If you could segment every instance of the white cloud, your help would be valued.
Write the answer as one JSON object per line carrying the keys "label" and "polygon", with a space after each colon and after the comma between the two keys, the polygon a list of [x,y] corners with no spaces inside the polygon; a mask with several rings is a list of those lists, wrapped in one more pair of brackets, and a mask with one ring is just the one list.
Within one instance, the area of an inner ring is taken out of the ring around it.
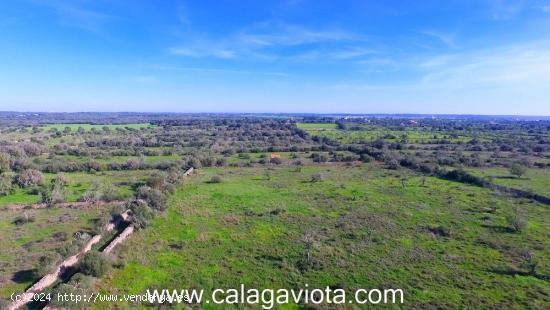
{"label": "white cloud", "polygon": [[124,82],[127,82],[141,84],[153,84],[158,82],[159,80],[156,76],[150,75],[133,75],[131,76],[125,76],[120,79]]}
{"label": "white cloud", "polygon": [[275,51],[283,48],[312,45],[305,51],[300,52],[297,58],[307,58],[307,52],[319,55],[315,57],[325,57],[337,59],[348,59],[355,58],[370,52],[370,50],[360,47],[352,47],[345,49],[325,49],[318,47],[338,43],[352,43],[364,40],[362,36],[349,32],[333,29],[310,29],[302,26],[276,21],[264,21],[245,28],[221,38],[205,38],[201,36],[195,40],[191,39],[186,43],[170,48],[169,52],[174,55],[190,57],[212,57],[226,59],[241,57],[253,58],[263,60],[271,60],[285,58],[282,54]]}
{"label": "white cloud", "polygon": [[334,42],[350,41],[360,39],[359,35],[352,33],[335,29],[313,30],[302,26],[276,21],[266,21],[251,26],[238,32],[233,39],[237,44],[241,44],[247,47],[280,46],[292,46],[315,43]]}
{"label": "white cloud", "polygon": [[169,49],[169,53],[173,55],[180,56],[199,58],[209,57],[213,57],[225,59],[230,59],[235,57],[235,52],[230,50],[218,49],[214,48],[198,47],[194,48],[182,47],[174,47]]}
{"label": "white cloud", "polygon": [[371,63],[367,61],[361,63],[368,68],[377,69],[391,79],[379,79],[377,75],[365,74],[362,80],[360,79],[336,82],[323,88],[334,94],[340,94],[344,100],[364,102],[384,102],[390,104],[400,112],[405,111],[431,113],[437,111],[446,113],[495,114],[528,114],[549,115],[550,99],[548,95],[548,85],[550,85],[550,41],[538,41],[466,52],[391,60],[386,64],[384,60]]}
{"label": "white cloud", "polygon": [[507,20],[511,19],[515,17],[524,10],[526,2],[523,0],[491,0],[490,14],[491,18],[497,20]]}
{"label": "white cloud", "polygon": [[207,73],[221,73],[234,74],[257,75],[273,76],[282,77],[288,77],[292,75],[283,72],[263,71],[238,70],[224,69],[215,68],[199,67],[187,67],[164,65],[155,65],[148,68],[159,71],[179,71],[186,72],[184,71]]}
{"label": "white cloud", "polygon": [[100,32],[103,26],[114,18],[112,15],[85,7],[81,2],[75,1],[42,0],[34,0],[35,3],[48,7],[56,12],[59,17],[59,21],[61,24],[68,25],[80,28],[90,32]]}
{"label": "white cloud", "polygon": [[417,68],[423,73],[422,82],[424,86],[433,85],[437,87],[466,88],[471,87],[496,87],[500,88],[515,87],[527,87],[542,86],[550,82],[550,42],[538,42],[526,44],[494,48],[466,53],[438,56],[421,63]]}
{"label": "white cloud", "polygon": [[437,31],[431,30],[425,30],[427,31],[422,31],[423,34],[437,39],[449,47],[454,48],[458,47],[457,46],[453,35],[448,34]]}

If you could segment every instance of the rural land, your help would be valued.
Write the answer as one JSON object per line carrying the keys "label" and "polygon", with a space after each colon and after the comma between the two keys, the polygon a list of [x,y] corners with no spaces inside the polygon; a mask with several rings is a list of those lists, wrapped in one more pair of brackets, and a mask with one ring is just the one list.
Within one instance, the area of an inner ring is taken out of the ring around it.
{"label": "rural land", "polygon": [[[364,115],[77,113],[0,113],[0,121],[0,309],[146,309],[152,306],[121,301],[83,304],[31,298],[16,304],[10,299],[13,293],[138,294],[153,288],[201,288],[210,293],[215,289],[242,285],[259,288],[333,287],[350,292],[359,288],[401,288],[404,292],[404,304],[386,305],[390,308],[440,309],[445,308],[550,309],[550,119],[478,116]],[[323,309],[335,306],[291,303],[275,307],[283,309]],[[232,307],[191,303],[165,307],[214,309]],[[367,309],[374,305],[343,305],[341,309]]]}

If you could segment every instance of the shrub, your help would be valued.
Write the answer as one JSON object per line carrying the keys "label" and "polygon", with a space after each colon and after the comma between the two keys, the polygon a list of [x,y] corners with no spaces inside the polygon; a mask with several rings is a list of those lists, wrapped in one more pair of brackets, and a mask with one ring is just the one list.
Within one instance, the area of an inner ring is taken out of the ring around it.
{"label": "shrub", "polygon": [[311,182],[318,182],[323,181],[324,177],[321,173],[316,173],[311,176]]}
{"label": "shrub", "polygon": [[86,254],[82,260],[79,265],[81,271],[84,275],[88,275],[96,277],[100,277],[109,271],[111,265],[109,261],[105,255],[99,252],[92,251]]}
{"label": "shrub", "polygon": [[50,206],[54,205],[58,203],[61,203],[65,201],[65,191],[62,189],[58,187],[44,187],[40,189],[40,192],[41,202],[44,203],[48,204]]}
{"label": "shrub", "polygon": [[44,179],[42,174],[40,171],[33,169],[27,169],[23,171],[17,176],[17,182],[20,186],[24,188],[35,185],[39,185],[42,184]]}
{"label": "shrub", "polygon": [[539,262],[534,253],[535,252],[529,251],[524,251],[521,253],[522,261],[522,266],[528,270],[528,274],[533,276],[536,275],[536,269],[538,265]]}
{"label": "shrub", "polygon": [[398,166],[400,166],[397,160],[392,158],[391,158],[385,161],[387,169],[396,170],[400,167]]}
{"label": "shrub", "polygon": [[6,153],[2,152],[0,152],[0,173],[10,171],[11,159],[10,155]]}
{"label": "shrub", "polygon": [[509,169],[510,174],[511,174],[519,178],[523,175],[524,175],[527,169],[525,166],[518,163],[513,163]]}
{"label": "shrub", "polygon": [[367,154],[361,154],[360,156],[360,160],[365,163],[367,163],[371,161],[372,159],[372,157]]}
{"label": "shrub", "polygon": [[12,183],[14,176],[14,174],[10,172],[4,172],[0,174],[0,196],[9,195],[13,190],[13,183]]}
{"label": "shrub", "polygon": [[[58,294],[64,296],[85,296],[91,294],[90,288],[85,289],[78,286],[71,279],[71,283],[63,283],[51,290],[52,296],[58,296]],[[51,305],[58,309],[86,309],[87,303],[83,302],[77,303],[69,298],[51,298]],[[76,274],[75,276],[83,276],[80,274]]]}
{"label": "shrub", "polygon": [[38,278],[40,278],[53,271],[61,261],[62,259],[61,255],[59,253],[55,252],[51,252],[41,257],[40,256],[39,262],[37,266],[33,271],[34,275]]}
{"label": "shrub", "polygon": [[163,211],[166,210],[167,206],[167,198],[165,194],[161,191],[155,188],[152,188],[148,193],[146,200],[149,206],[154,209],[159,211]]}
{"label": "shrub", "polygon": [[102,189],[101,199],[107,202],[110,202],[115,200],[120,199],[120,196],[116,190],[115,187],[111,186],[104,185]]}
{"label": "shrub", "polygon": [[133,224],[136,229],[142,229],[148,226],[148,225],[153,218],[154,214],[152,210],[144,203],[134,201],[129,204],[129,208],[132,212],[132,216],[131,220]]}
{"label": "shrub", "polygon": [[447,172],[442,172],[441,171],[440,176],[446,179],[460,182],[465,183],[472,184],[480,186],[483,186],[484,182],[482,178],[474,176],[463,170],[459,169],[455,169]]}
{"label": "shrub", "polygon": [[160,190],[156,188],[152,188],[147,186],[143,186],[138,189],[137,197],[146,201],[147,204],[153,209],[160,211],[164,211],[167,207],[167,198],[165,194]]}
{"label": "shrub", "polygon": [[452,236],[451,235],[451,232],[449,228],[439,225],[437,226],[432,226],[428,227],[428,230],[433,234],[437,236],[448,237]]}
{"label": "shrub", "polygon": [[20,215],[16,217],[13,221],[14,224],[18,226],[21,225],[34,222],[35,220],[34,216],[29,216],[26,212],[22,215]]}
{"label": "shrub", "polygon": [[212,176],[209,182],[210,183],[221,183],[222,181],[222,180],[221,176],[215,175],[216,176]]}
{"label": "shrub", "polygon": [[513,230],[517,232],[521,232],[527,226],[527,222],[519,213],[517,209],[515,209],[512,214],[509,214],[506,218],[507,221],[510,226],[512,226]]}
{"label": "shrub", "polygon": [[94,203],[100,200],[102,195],[99,183],[95,180],[93,180],[90,187],[83,193],[80,199],[80,201],[88,202],[90,203]]}
{"label": "shrub", "polygon": [[152,188],[157,188],[155,189],[163,190],[167,183],[167,177],[165,173],[157,172],[155,172],[155,173],[151,175],[147,181],[147,185]]}
{"label": "shrub", "polygon": [[320,163],[327,162],[328,160],[328,156],[326,154],[320,153],[313,153],[311,156],[313,162]]}
{"label": "shrub", "polygon": [[71,241],[71,242],[67,243],[56,251],[63,257],[68,257],[77,253],[82,249],[85,243],[89,240],[89,236],[85,236],[88,238],[76,238]]}
{"label": "shrub", "polygon": [[282,163],[282,159],[278,157],[274,157],[270,159],[270,163],[277,165],[283,164]]}

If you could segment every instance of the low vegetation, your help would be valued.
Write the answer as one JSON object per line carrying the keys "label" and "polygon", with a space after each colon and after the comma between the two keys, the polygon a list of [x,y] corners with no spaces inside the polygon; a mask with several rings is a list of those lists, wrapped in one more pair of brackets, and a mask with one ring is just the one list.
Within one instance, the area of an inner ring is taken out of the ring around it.
{"label": "low vegetation", "polygon": [[[116,124],[103,124],[101,115],[89,114],[61,115],[45,114],[39,124],[34,116],[13,117],[0,115],[0,249],[0,302],[15,291],[22,291],[68,256],[74,255],[96,234],[105,234],[105,239],[80,261],[77,273],[48,289],[52,292],[77,292],[142,293],[148,288],[199,287],[208,291],[241,283],[251,287],[297,288],[306,283],[311,287],[341,287],[348,291],[360,288],[404,288],[408,308],[489,307],[548,308],[550,266],[548,225],[550,198],[550,122],[544,121],[427,118],[423,119],[371,117],[301,116],[283,117],[127,115],[118,117]],[[137,231],[107,257],[98,250],[129,224]],[[104,231],[107,224],[116,220],[124,210],[130,210],[129,222],[119,222],[115,232]],[[131,305],[122,302],[96,305],[97,309],[123,309]],[[187,179],[182,174],[192,166],[196,175]],[[71,305],[56,301],[53,306],[66,307]]]}

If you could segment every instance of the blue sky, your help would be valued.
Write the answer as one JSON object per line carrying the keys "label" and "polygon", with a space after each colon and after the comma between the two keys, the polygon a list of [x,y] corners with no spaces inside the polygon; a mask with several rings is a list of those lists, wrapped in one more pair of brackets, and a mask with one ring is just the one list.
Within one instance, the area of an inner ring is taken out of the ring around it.
{"label": "blue sky", "polygon": [[467,1],[314,1],[300,0],[278,1],[198,1],[17,0],[0,2],[0,110],[37,111],[140,111],[163,112],[276,112],[349,113],[429,113],[550,115],[550,1]]}

